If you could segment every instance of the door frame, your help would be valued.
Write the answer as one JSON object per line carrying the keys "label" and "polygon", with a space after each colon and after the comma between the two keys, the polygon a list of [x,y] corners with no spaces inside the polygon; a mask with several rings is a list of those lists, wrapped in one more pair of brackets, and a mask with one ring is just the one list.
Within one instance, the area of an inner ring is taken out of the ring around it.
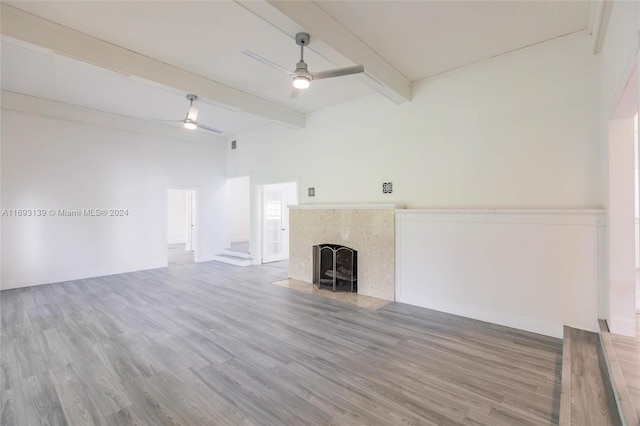
{"label": "door frame", "polygon": [[269,185],[289,183],[295,183],[298,202],[299,204],[301,197],[301,178],[298,176],[289,179],[271,180],[251,181],[251,234],[250,249],[253,260],[252,264],[257,265],[262,264],[262,221],[263,217],[262,198],[262,190],[264,186]]}
{"label": "door frame", "polygon": [[[634,188],[639,182],[631,182],[622,177],[619,166],[612,164],[612,151],[619,160],[625,148],[635,150],[628,144],[633,144],[633,116],[638,113],[638,101],[640,97],[640,73],[637,66],[640,61],[637,56],[627,66],[614,102],[607,111],[605,134],[606,139],[607,201],[607,249],[606,276],[599,295],[599,318],[605,317],[611,333],[635,337],[636,321],[635,291],[638,284],[635,279],[635,238],[637,238],[635,227],[635,203],[620,204],[612,195],[617,188]],[[630,159],[631,175],[635,179],[633,159]],[[627,234],[635,236],[634,241],[628,242]],[[630,190],[630,198],[634,199],[634,192]],[[627,147],[620,148],[621,142]],[[632,218],[627,224],[627,216]],[[612,200],[617,203],[612,206]],[[631,127],[630,131],[624,127]]]}
{"label": "door frame", "polygon": [[[192,209],[192,218],[195,219],[195,230],[191,230],[191,239],[192,237],[191,247],[194,254],[194,262],[199,262],[200,244],[200,217],[199,213],[200,207],[199,200],[200,188],[196,186],[184,185],[164,185],[163,190],[163,208],[162,235],[164,247],[166,250],[168,239],[168,232],[167,228],[168,220],[168,190],[176,190],[191,191],[193,192],[195,208]],[[166,268],[168,265],[168,257],[166,254],[163,261]]]}

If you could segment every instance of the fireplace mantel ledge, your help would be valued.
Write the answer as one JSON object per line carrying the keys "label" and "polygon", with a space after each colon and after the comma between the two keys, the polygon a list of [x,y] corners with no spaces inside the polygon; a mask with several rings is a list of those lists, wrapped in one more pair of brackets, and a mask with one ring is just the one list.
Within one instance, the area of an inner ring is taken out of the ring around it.
{"label": "fireplace mantel ledge", "polygon": [[289,209],[296,210],[312,209],[325,210],[336,210],[340,209],[355,210],[367,209],[386,210],[391,210],[404,209],[404,205],[392,204],[331,204],[327,205],[313,204],[308,204],[306,205],[291,205],[287,206]]}

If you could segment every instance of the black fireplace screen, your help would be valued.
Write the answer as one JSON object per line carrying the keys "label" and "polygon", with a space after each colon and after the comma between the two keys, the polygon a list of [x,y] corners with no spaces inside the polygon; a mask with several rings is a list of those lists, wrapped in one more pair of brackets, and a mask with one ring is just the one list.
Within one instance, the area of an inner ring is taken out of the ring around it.
{"label": "black fireplace screen", "polygon": [[357,292],[357,251],[345,246],[333,244],[322,244],[313,246],[313,282],[320,288],[328,288],[334,291],[338,291]]}

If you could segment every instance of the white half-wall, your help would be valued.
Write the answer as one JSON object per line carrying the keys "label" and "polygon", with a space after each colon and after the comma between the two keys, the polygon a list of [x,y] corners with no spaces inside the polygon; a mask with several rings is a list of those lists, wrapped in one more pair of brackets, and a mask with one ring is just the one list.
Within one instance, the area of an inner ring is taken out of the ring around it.
{"label": "white half-wall", "polygon": [[599,282],[604,278],[604,236],[605,216],[602,210],[553,211],[493,210],[478,211],[396,210],[396,300],[402,302],[561,338],[564,325],[597,332]]}
{"label": "white half-wall", "polygon": [[[228,198],[228,187],[223,176],[223,146],[216,139],[201,143],[188,143],[161,137],[84,124],[3,109],[1,134],[2,148],[2,209],[127,209],[128,216],[119,217],[2,217],[2,266],[1,289],[7,289],[167,266],[167,228],[165,207],[167,186],[198,189],[199,244],[197,261],[209,260],[222,249],[228,238],[228,217],[221,207]],[[118,123],[119,117],[88,111],[108,122]],[[151,125],[142,121],[141,129]],[[66,109],[61,103],[56,110]]]}

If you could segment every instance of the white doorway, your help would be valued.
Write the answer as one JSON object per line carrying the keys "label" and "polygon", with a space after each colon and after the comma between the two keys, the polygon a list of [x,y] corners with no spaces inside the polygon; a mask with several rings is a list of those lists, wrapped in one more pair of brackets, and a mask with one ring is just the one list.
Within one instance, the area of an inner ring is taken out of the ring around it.
{"label": "white doorway", "polygon": [[285,260],[289,258],[289,210],[286,206],[298,204],[298,186],[296,182],[275,184],[263,185],[260,191],[261,197],[261,201],[260,205],[261,209],[261,263],[267,263]]}
{"label": "white doorway", "polygon": [[607,322],[611,333],[635,337],[636,329],[636,244],[637,238],[635,196],[637,184],[635,169],[637,154],[635,147],[636,131],[636,116],[638,112],[639,76],[635,68],[628,79],[619,100],[610,117],[608,125],[608,199],[607,208],[608,228],[607,291]]}
{"label": "white doorway", "polygon": [[180,264],[193,263],[195,258],[195,252],[197,245],[196,213],[197,193],[195,190],[185,189],[167,189],[166,196],[166,226],[168,251],[167,262],[168,266],[172,266]]}

